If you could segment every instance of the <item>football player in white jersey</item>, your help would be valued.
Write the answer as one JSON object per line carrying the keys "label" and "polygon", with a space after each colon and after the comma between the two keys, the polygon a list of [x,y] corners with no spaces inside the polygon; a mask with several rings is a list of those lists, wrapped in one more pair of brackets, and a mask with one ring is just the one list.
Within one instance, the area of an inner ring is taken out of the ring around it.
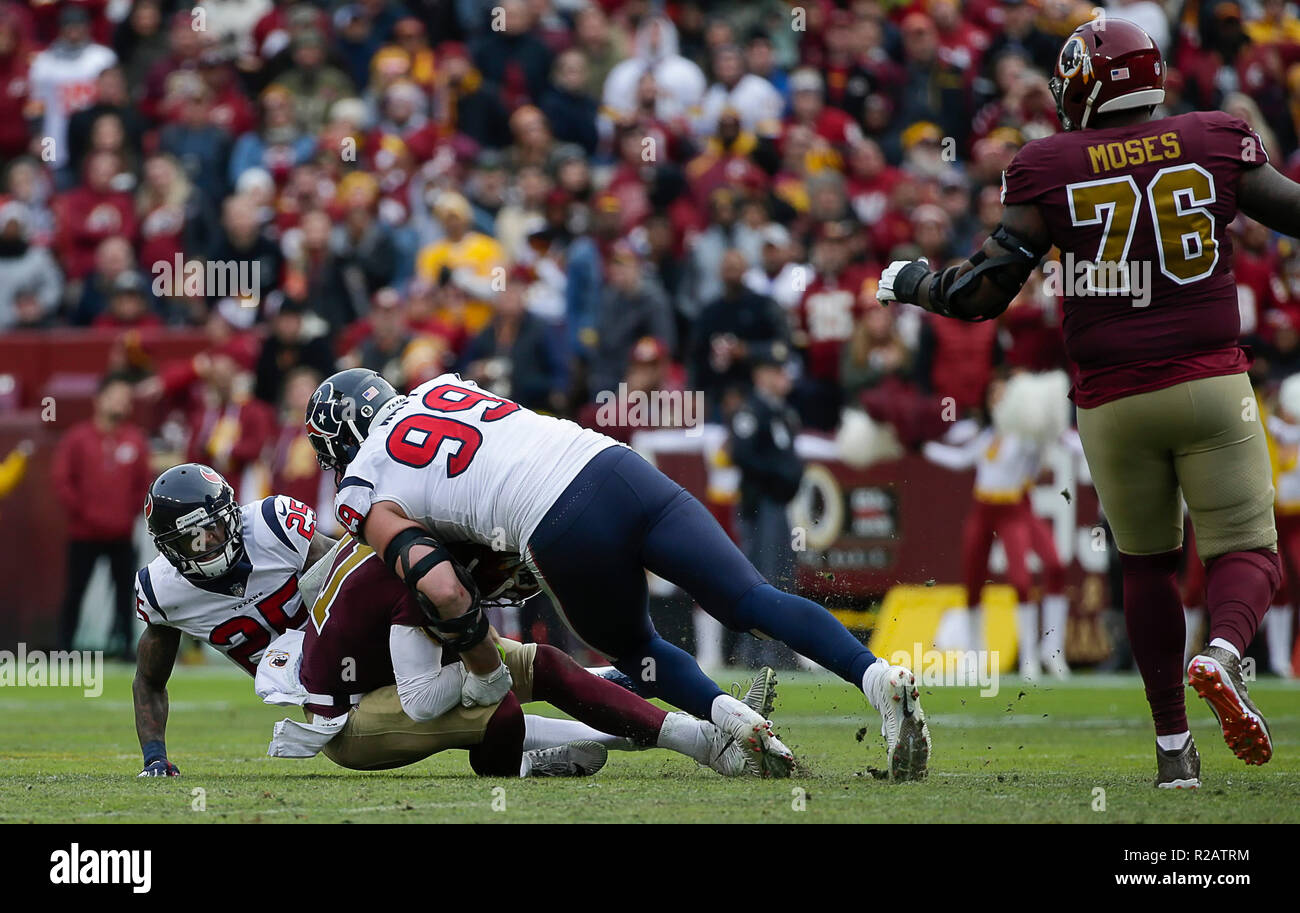
{"label": "football player in white jersey", "polygon": [[510,674],[488,636],[489,626],[473,586],[467,587],[443,541],[467,539],[521,554],[570,628],[587,644],[608,657],[645,692],[712,723],[753,748],[766,775],[789,776],[794,758],[761,715],[721,689],[699,669],[690,655],[659,637],[649,617],[646,569],[682,587],[709,613],[734,630],[755,632],[779,640],[858,687],[881,716],[892,779],[924,777],[931,744],[913,672],[878,659],[822,606],[769,585],[737,549],[703,505],[635,453],[612,439],[567,421],[540,415],[449,373],[400,395],[374,371],[357,368],[337,373],[319,385],[307,408],[306,429],[322,467],[336,472],[338,521],[377,553],[413,594],[440,640],[458,650],[467,671],[462,697],[481,706],[498,702],[511,687]]}
{"label": "football player in white jersey", "polygon": [[[139,642],[133,693],[137,731],[145,762],[140,776],[176,776],[180,770],[166,755],[165,734],[168,712],[167,683],[174,665],[182,632],[212,644],[252,676],[268,647],[285,633],[306,628],[312,607],[299,590],[299,575],[329,553],[336,541],[316,530],[314,511],[285,495],[270,497],[239,506],[229,483],[212,468],[190,462],[165,471],[152,484],[145,503],[146,521],[160,555],[136,574],[136,610],[148,625]],[[537,770],[545,759],[554,769],[574,731],[621,749],[658,745],[681,750],[727,775],[737,775],[746,768],[719,739],[716,747],[681,720],[666,738],[658,732],[634,746],[577,724],[526,717],[535,727],[549,727],[529,753]],[[572,692],[590,699],[577,715],[607,720],[642,702],[634,694],[620,700],[621,689],[592,677],[591,682],[552,683],[551,692],[565,698]],[[770,706],[770,677],[759,677],[744,699],[750,706]],[[369,756],[394,750],[382,737],[352,740],[353,752]],[[534,648],[510,642],[517,665],[531,681]],[[353,605],[353,610],[365,612],[374,607]],[[417,751],[406,762],[425,756]],[[418,730],[420,721],[407,721]]]}
{"label": "football player in white jersey", "polygon": [[298,575],[332,548],[335,541],[317,530],[313,509],[286,496],[269,497],[240,506],[230,485],[218,472],[202,464],[187,463],[166,470],[152,484],[144,505],[147,525],[160,554],[137,573],[135,603],[138,616],[148,624],[139,642],[133,692],[136,726],[144,758],[143,776],[174,776],[179,772],[166,756],[165,737],[168,709],[166,686],[174,665],[182,632],[210,643],[252,676],[264,650],[279,634],[305,625],[310,613],[298,590]]}

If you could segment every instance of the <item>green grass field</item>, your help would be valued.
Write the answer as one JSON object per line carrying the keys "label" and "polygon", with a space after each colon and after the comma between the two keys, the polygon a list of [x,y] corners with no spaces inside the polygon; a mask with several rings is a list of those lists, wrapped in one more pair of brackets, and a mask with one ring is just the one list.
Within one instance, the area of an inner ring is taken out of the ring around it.
{"label": "green grass field", "polygon": [[[464,752],[449,752],[403,770],[361,774],[338,768],[323,758],[292,762],[264,756],[272,723],[286,713],[257,703],[248,679],[232,667],[178,667],[170,688],[169,753],[184,775],[177,779],[136,779],[140,760],[132,723],[128,666],[109,666],[102,696],[89,700],[73,688],[0,688],[0,823],[29,822],[883,822],[1300,822],[1300,687],[1268,679],[1252,685],[1252,694],[1271,722],[1275,757],[1263,768],[1248,768],[1230,755],[1208,710],[1189,692],[1192,726],[1202,755],[1204,787],[1197,793],[1158,791],[1149,785],[1154,769],[1151,728],[1137,678],[1077,676],[1071,683],[1023,687],[1007,679],[999,696],[981,699],[975,689],[933,688],[923,693],[936,747],[928,782],[895,784],[876,779],[871,769],[883,765],[883,743],[862,698],[831,678],[785,672],[774,717],[781,735],[800,757],[807,771],[791,781],[726,780],[668,752],[616,753],[598,777],[578,780],[490,780],[473,777]],[[798,811],[797,790],[807,798]]]}

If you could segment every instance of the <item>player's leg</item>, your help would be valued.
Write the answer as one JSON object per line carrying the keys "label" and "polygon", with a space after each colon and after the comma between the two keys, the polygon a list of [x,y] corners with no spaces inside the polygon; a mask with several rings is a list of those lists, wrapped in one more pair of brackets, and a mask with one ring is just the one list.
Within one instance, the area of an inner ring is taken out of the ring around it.
{"label": "player's leg", "polygon": [[134,640],[132,636],[134,614],[134,584],[136,568],[136,553],[134,544],[130,541],[111,544],[108,552],[111,578],[114,591],[114,616],[112,628],[112,638],[121,643],[119,656],[128,660],[134,659]]}
{"label": "player's leg", "polygon": [[1249,697],[1240,670],[1241,657],[1254,638],[1281,580],[1273,511],[1274,493],[1264,432],[1248,378],[1241,374],[1193,381],[1183,385],[1195,416],[1175,453],[1175,466],[1197,535],[1198,546],[1206,567],[1206,602],[1209,619],[1209,646],[1191,659],[1188,681],[1212,708],[1234,753],[1248,763],[1263,764],[1271,757],[1272,749],[1268,726]]}
{"label": "player's leg", "polygon": [[1003,547],[1007,563],[1007,581],[1017,594],[1016,622],[1020,676],[1027,680],[1037,679],[1040,669],[1038,636],[1039,632],[1038,606],[1032,600],[1032,581],[1027,562],[1030,538],[1024,513],[1009,504],[999,509],[996,530]]}
{"label": "player's leg", "polygon": [[1078,427],[1094,484],[1120,553],[1125,621],[1134,659],[1142,676],[1156,731],[1158,772],[1156,785],[1166,787],[1199,785],[1199,762],[1187,723],[1183,683],[1184,616],[1175,577],[1180,557],[1182,534],[1182,509],[1171,454],[1160,436],[1173,434],[1168,425],[1179,409],[1164,390],[1128,397],[1090,409],[1078,409]]}
{"label": "player's leg", "polygon": [[1185,526],[1183,556],[1183,578],[1180,590],[1186,627],[1183,666],[1187,665],[1205,641],[1205,569],[1196,546],[1194,530],[1189,522]]}
{"label": "player's leg", "polygon": [[416,721],[403,711],[395,686],[387,686],[366,694],[352,711],[340,732],[321,751],[338,766],[356,770],[383,770],[410,765],[447,749],[465,749],[471,752],[471,764],[477,773],[494,776],[585,775],[597,772],[603,764],[606,753],[604,747],[581,743],[543,752],[525,752],[523,746],[525,731],[524,718],[517,699],[511,694],[501,703],[488,707],[457,707],[434,720]]}
{"label": "player's leg", "polygon": [[764,580],[701,503],[634,453],[615,468],[631,490],[637,492],[652,507],[642,541],[641,558],[646,568],[684,589],[703,609],[733,630],[757,632],[779,641],[862,689],[872,706],[881,714],[893,774],[901,779],[924,775],[931,743],[913,674],[902,666],[892,667],[877,658],[822,606],[800,596],[781,591]]}
{"label": "player's leg", "polygon": [[470,764],[475,773],[481,776],[507,777],[519,775],[523,764],[523,746],[525,730],[524,716],[518,700],[513,694],[507,693],[487,722],[480,741],[469,749]]}
{"label": "player's leg", "polygon": [[[1281,630],[1271,633],[1270,654],[1276,654],[1273,663],[1275,672],[1288,678],[1296,677],[1293,659],[1296,628],[1296,613],[1300,605],[1300,514],[1276,513],[1275,517],[1279,538],[1279,554],[1282,560],[1283,569],[1281,590],[1284,594],[1284,620],[1278,625]],[[1269,614],[1269,625],[1273,626],[1273,615],[1278,611],[1275,607]]]}
{"label": "player's leg", "polygon": [[1066,659],[1066,639],[1068,628],[1069,604],[1065,592],[1065,570],[1057,551],[1051,528],[1044,519],[1034,513],[1027,499],[1023,508],[1027,517],[1031,550],[1037,555],[1042,566],[1042,630],[1040,642],[1040,658],[1047,670],[1055,677],[1061,678],[1069,676],[1069,668]]}
{"label": "player's leg", "polygon": [[100,547],[94,542],[72,540],[67,545],[66,556],[67,587],[64,593],[60,611],[58,648],[65,650],[71,650],[79,623],[82,603],[88,583],[101,554]]}
{"label": "player's leg", "polygon": [[745,758],[737,742],[710,723],[684,713],[668,713],[612,681],[590,673],[561,651],[549,645],[521,644],[503,638],[498,641],[515,683],[515,693],[521,702],[544,701],[572,716],[578,722],[527,717],[526,747],[544,747],[586,738],[614,749],[662,748],[678,752],[729,777],[745,773]]}
{"label": "player's leg", "polygon": [[988,577],[988,560],[994,537],[994,528],[989,506],[975,500],[965,521],[962,539],[962,567],[964,588],[966,596],[966,648],[973,650],[987,649],[981,596],[984,582]]}
{"label": "player's leg", "polygon": [[770,724],[742,702],[722,691],[687,653],[659,636],[649,617],[645,570],[640,554],[648,513],[660,511],[655,491],[639,491],[616,472],[617,465],[628,460],[644,461],[629,450],[612,448],[594,459],[529,540],[527,560],[564,621],[584,643],[606,656],[643,691],[714,724],[743,742],[754,742],[766,771],[779,776],[788,774],[792,760],[790,752],[771,735]]}

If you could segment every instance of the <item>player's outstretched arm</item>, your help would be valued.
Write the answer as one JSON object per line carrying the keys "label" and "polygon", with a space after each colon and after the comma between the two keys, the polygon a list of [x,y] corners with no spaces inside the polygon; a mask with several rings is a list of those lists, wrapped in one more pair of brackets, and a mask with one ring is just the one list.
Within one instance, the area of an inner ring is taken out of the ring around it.
{"label": "player's outstretched arm", "polygon": [[[416,588],[435,609],[439,618],[449,621],[462,618],[474,608],[474,601],[456,573],[451,561],[442,561],[423,573],[416,582]],[[366,515],[361,531],[365,542],[379,555],[386,556],[390,543],[401,533],[419,526],[400,512],[393,502],[382,501],[374,504]],[[475,676],[489,677],[506,668],[489,637],[472,647],[459,651],[466,669]],[[413,569],[421,559],[434,552],[433,545],[416,544],[409,547],[406,566]],[[394,570],[405,581],[401,566]]]}
{"label": "player's outstretched arm", "polygon": [[1238,208],[1249,217],[1276,231],[1300,239],[1300,185],[1279,173],[1272,165],[1267,163],[1244,172],[1241,177],[1238,190]]}
{"label": "player's outstretched arm", "polygon": [[1009,205],[1004,208],[1002,222],[976,253],[960,264],[938,272],[930,270],[927,260],[895,261],[885,269],[878,287],[877,300],[883,305],[895,300],[914,304],[939,315],[972,322],[995,318],[1005,311],[1051,246],[1046,224],[1035,206]]}
{"label": "player's outstretched arm", "polygon": [[132,688],[136,728],[144,759],[144,768],[139,776],[177,776],[179,769],[166,758],[165,735],[169,706],[167,683],[173,670],[179,647],[180,631],[166,626],[150,624],[142,635],[137,648],[137,668]]}

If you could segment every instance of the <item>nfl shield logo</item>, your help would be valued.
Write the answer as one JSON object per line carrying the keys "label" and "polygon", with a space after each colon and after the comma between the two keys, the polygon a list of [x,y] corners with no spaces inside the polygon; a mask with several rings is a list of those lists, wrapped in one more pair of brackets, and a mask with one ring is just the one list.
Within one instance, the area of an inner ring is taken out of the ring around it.
{"label": "nfl shield logo", "polygon": [[232,596],[243,597],[245,590],[245,586],[241,583],[234,583],[231,587]]}

